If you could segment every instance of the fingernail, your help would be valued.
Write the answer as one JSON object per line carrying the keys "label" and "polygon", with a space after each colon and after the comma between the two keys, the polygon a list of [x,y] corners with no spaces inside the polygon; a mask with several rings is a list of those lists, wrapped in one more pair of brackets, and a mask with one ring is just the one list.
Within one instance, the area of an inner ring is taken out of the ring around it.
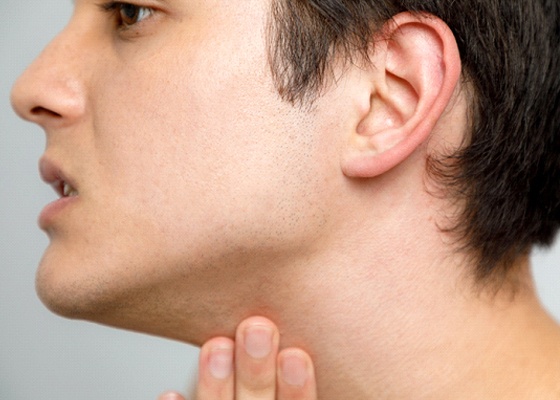
{"label": "fingernail", "polygon": [[220,346],[211,349],[209,355],[209,360],[208,367],[211,375],[216,379],[222,380],[228,378],[231,374],[233,370],[233,347],[225,346]]}
{"label": "fingernail", "polygon": [[179,400],[182,398],[178,393],[172,392],[166,392],[168,393],[164,393],[157,399],[160,400]]}
{"label": "fingernail", "polygon": [[281,375],[284,382],[291,386],[302,387],[304,386],[308,378],[308,374],[307,363],[305,359],[297,354],[289,354],[284,355],[282,359],[281,366]]}
{"label": "fingernail", "polygon": [[271,328],[261,325],[253,325],[246,328],[244,338],[244,344],[247,354],[253,358],[260,359],[267,357],[272,352],[272,342],[273,332]]}

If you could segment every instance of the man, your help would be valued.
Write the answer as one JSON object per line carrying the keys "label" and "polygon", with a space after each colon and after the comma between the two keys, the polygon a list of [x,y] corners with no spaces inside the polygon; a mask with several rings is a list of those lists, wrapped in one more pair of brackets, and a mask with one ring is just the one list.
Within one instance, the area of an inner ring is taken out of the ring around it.
{"label": "man", "polygon": [[[233,337],[237,325],[249,315],[264,315],[278,325],[282,347],[302,347],[314,359],[319,399],[557,399],[560,395],[560,330],[537,301],[527,256],[533,244],[551,244],[560,221],[558,114],[559,95],[558,36],[559,7],[556,0],[356,1],[269,0],[100,2],[77,0],[71,22],[13,87],[13,104],[19,115],[44,127],[48,146],[40,164],[43,178],[62,195],[42,212],[39,223],[52,239],[37,273],[37,291],[46,305],[59,314],[168,337],[199,345],[216,336]],[[252,320],[262,355],[276,346],[277,332],[268,320]],[[232,341],[216,350],[226,368],[233,356]],[[310,361],[302,352],[290,354],[304,363],[311,377]],[[236,393],[237,398],[259,398],[250,386],[247,393]],[[269,384],[266,396],[274,395],[274,385]]]}

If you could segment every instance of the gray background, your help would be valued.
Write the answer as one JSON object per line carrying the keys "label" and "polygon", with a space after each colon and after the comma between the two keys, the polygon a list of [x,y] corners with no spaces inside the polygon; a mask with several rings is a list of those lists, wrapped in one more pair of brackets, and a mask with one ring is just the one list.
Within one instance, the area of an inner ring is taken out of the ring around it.
{"label": "gray background", "polygon": [[[34,276],[37,263],[47,242],[46,236],[37,228],[36,219],[41,208],[56,197],[52,189],[40,181],[36,163],[43,150],[44,136],[40,128],[17,119],[11,110],[9,102],[9,90],[16,78],[48,42],[64,25],[71,13],[71,0],[0,0],[0,246],[0,400],[28,400],[32,399],[59,400],[90,400],[155,399],[163,389],[183,390],[195,372],[197,350],[183,344],[79,321],[69,321],[53,315],[42,306],[34,293]],[[560,320],[560,295],[556,289],[560,280],[560,243],[549,252],[535,252],[533,257],[539,292],[549,310]]]}

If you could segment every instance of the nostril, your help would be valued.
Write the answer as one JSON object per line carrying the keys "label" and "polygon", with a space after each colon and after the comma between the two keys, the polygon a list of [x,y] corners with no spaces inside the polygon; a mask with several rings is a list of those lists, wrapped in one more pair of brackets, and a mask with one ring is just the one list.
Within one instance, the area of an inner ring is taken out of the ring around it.
{"label": "nostril", "polygon": [[38,106],[31,109],[31,114],[36,116],[47,115],[45,116],[56,117],[62,117],[61,115],[57,113],[43,107],[39,106]]}

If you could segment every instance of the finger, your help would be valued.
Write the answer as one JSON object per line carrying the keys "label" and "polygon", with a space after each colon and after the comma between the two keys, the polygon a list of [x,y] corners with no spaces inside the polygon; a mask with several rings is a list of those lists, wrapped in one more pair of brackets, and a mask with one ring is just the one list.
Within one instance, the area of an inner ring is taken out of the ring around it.
{"label": "finger", "polygon": [[276,389],[276,359],[278,350],[279,334],[275,325],[267,319],[262,317],[252,317],[242,322],[239,326],[236,333],[235,368],[235,386],[236,400],[274,400]]}
{"label": "finger", "polygon": [[277,370],[278,374],[277,389],[278,393],[277,400],[317,400],[316,384],[313,365],[310,357],[303,350],[295,348],[281,350],[278,356],[278,361]]}
{"label": "finger", "polygon": [[185,399],[181,394],[174,392],[165,392],[158,397],[158,400],[185,400]]}
{"label": "finger", "polygon": [[228,338],[219,337],[210,340],[204,344],[200,351],[199,364],[199,371],[197,391],[197,400],[234,400],[234,376],[233,372],[234,348],[234,344],[232,340]]}

